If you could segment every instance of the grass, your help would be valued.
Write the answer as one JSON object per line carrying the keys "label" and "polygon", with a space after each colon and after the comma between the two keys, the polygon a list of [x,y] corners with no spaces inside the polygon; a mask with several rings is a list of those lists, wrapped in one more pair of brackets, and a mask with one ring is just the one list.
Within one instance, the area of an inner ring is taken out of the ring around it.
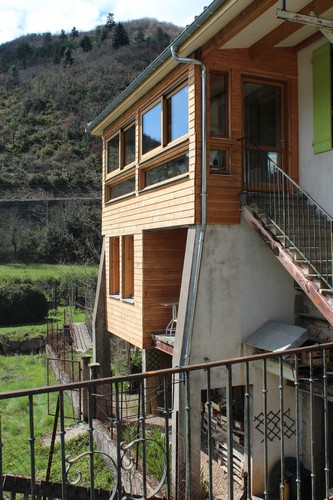
{"label": "grass", "polygon": [[19,263],[15,263],[13,264],[0,264],[0,275],[2,280],[15,278],[36,280],[51,277],[58,278],[71,271],[83,275],[88,273],[97,274],[98,266],[73,265],[69,266],[68,265],[36,264],[29,264],[27,265]]}
{"label": "grass", "polygon": [[[12,325],[0,327],[0,342],[1,338],[13,341],[14,339],[21,342],[28,339],[46,336],[47,328],[47,321],[44,322],[20,325]],[[67,318],[69,314],[69,308],[60,307],[56,310],[49,310],[49,320],[51,320],[53,324],[57,324],[61,329],[64,323],[64,311],[66,310]],[[85,323],[85,312],[81,309],[73,309],[73,318],[75,323]]]}
{"label": "grass", "polygon": [[[27,396],[0,400],[1,426],[1,434],[3,445],[2,453],[3,457],[3,473],[30,477],[29,406]],[[40,355],[32,356],[26,356],[0,357],[0,392],[18,390],[33,387],[46,386],[45,357]],[[36,471],[36,479],[45,479],[49,450],[49,445],[43,445],[43,436],[48,435],[52,432],[57,394],[51,394],[48,401],[47,394],[34,396],[33,401]],[[95,460],[95,487],[100,487],[110,490],[112,482],[111,475],[100,456],[96,455]],[[89,449],[87,432],[66,441],[66,453],[73,458]],[[89,486],[89,456],[81,459],[73,469],[72,479],[75,479],[79,469],[82,475],[80,486]],[[61,481],[61,454],[60,445],[56,443],[52,466],[51,481]],[[68,400],[65,400],[65,415],[71,415],[72,411]],[[65,426],[72,425],[74,421],[66,417]]]}

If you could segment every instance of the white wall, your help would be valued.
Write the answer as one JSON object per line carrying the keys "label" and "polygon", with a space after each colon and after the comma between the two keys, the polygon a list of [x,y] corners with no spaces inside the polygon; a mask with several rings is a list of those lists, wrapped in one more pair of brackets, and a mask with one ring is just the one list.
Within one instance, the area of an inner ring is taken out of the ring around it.
{"label": "white wall", "polygon": [[237,357],[245,354],[242,341],[268,320],[272,320],[294,324],[294,300],[295,292],[291,276],[287,273],[271,251],[244,219],[240,226],[211,226],[207,227],[200,278],[197,303],[191,347],[190,364]]}
{"label": "white wall", "polygon": [[299,83],[299,118],[300,140],[300,185],[316,202],[330,214],[333,215],[333,197],[332,193],[333,179],[333,151],[314,155],[312,146],[313,140],[313,113],[312,58],[313,50],[327,42],[326,38],[321,40],[313,44],[299,52],[298,61]]}

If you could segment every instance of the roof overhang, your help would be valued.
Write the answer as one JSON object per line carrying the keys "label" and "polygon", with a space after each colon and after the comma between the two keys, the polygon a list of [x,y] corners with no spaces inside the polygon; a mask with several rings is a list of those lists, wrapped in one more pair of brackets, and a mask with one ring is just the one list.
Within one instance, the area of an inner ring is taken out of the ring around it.
{"label": "roof overhang", "polygon": [[[214,0],[172,43],[179,57],[189,57],[200,48],[204,48],[204,53],[221,48],[226,49],[248,48],[251,57],[256,58],[263,52],[275,47],[292,47],[296,49],[314,37],[321,36],[318,26],[285,20],[277,17],[277,12],[281,6],[281,0]],[[172,58],[170,45],[127,88],[91,122],[87,126],[86,131],[97,136],[103,135],[104,130],[153,88],[179,64]],[[286,8],[302,15],[312,15],[321,16],[329,20],[333,20],[333,9],[332,0],[315,0],[311,2],[307,0],[287,0]]]}

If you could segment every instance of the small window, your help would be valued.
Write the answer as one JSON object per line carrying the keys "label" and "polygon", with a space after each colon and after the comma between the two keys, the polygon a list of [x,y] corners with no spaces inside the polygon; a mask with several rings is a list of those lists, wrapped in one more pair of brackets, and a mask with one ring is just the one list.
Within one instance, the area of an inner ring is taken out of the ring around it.
{"label": "small window", "polygon": [[227,75],[218,73],[210,73],[210,127],[211,137],[228,137],[228,96]]}
{"label": "small window", "polygon": [[127,235],[122,238],[122,299],[134,299],[134,239],[133,235]]}
{"label": "small window", "polygon": [[145,188],[152,185],[172,178],[188,172],[189,168],[189,155],[188,153],[180,157],[169,161],[150,169],[145,172]]}
{"label": "small window", "polygon": [[124,166],[128,165],[134,162],[135,160],[135,126],[133,123],[133,125],[126,129],[123,134],[124,152]]}
{"label": "small window", "polygon": [[120,295],[120,260],[119,253],[120,249],[119,244],[119,237],[111,237],[109,240],[109,257],[110,269],[109,276],[110,274],[109,290],[111,295]]}
{"label": "small window", "polygon": [[224,174],[228,172],[227,163],[227,151],[223,149],[219,150],[211,150],[210,155],[210,173],[213,174]]}
{"label": "small window", "polygon": [[142,115],[142,154],[145,154],[158,147],[161,146],[161,121],[162,105],[159,101],[159,103]]}
{"label": "small window", "polygon": [[107,142],[107,173],[110,173],[119,168],[119,134],[118,134]]}
{"label": "small window", "polygon": [[134,176],[122,182],[109,186],[108,187],[109,192],[109,196],[107,196],[107,201],[113,200],[122,196],[135,192],[135,178]]}
{"label": "small window", "polygon": [[168,99],[168,142],[171,142],[187,134],[188,132],[188,86],[185,86],[172,95]]}
{"label": "small window", "polygon": [[107,172],[108,174],[120,168],[120,169],[125,167],[131,164],[135,161],[135,125],[134,123],[119,131],[118,134],[111,138],[107,143]]}

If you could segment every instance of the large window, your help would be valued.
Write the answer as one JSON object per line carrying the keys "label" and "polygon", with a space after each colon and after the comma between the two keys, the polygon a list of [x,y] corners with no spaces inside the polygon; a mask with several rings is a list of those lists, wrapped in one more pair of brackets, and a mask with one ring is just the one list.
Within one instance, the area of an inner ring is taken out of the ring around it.
{"label": "large window", "polygon": [[107,186],[106,199],[106,201],[114,200],[115,199],[132,193],[135,192],[135,177],[133,176],[123,181],[113,185]]}
{"label": "large window", "polygon": [[142,154],[145,154],[150,151],[161,145],[162,135],[161,136],[162,104],[159,103],[142,115]]}
{"label": "large window", "polygon": [[126,166],[132,164],[135,160],[135,124],[133,123],[128,126],[122,129],[113,137],[107,142],[107,172],[108,174],[118,169],[124,168]]}
{"label": "large window", "polygon": [[119,256],[120,254],[119,237],[111,237],[109,240],[109,260],[110,268],[109,275],[110,279],[109,290],[110,294],[113,295],[119,296],[120,292],[120,260]]}
{"label": "large window", "polygon": [[144,183],[145,187],[147,187],[155,184],[172,178],[188,172],[189,168],[189,154],[185,154],[185,155],[161,164],[146,171],[145,172],[145,176]]}
{"label": "large window", "polygon": [[188,86],[184,85],[163,96],[159,102],[142,114],[142,146],[141,151],[143,156],[158,147],[164,147],[170,143],[188,134]]}
{"label": "large window", "polygon": [[210,73],[210,129],[211,137],[228,137],[228,83],[226,74],[216,73]]}
{"label": "large window", "polygon": [[127,235],[122,237],[122,299],[134,299],[134,239],[133,235]]}
{"label": "large window", "polygon": [[329,42],[314,51],[312,60],[313,68],[313,99],[314,139],[313,141],[314,153],[321,153],[332,149],[332,125],[333,79],[332,75],[333,71],[333,66],[332,47]]}

